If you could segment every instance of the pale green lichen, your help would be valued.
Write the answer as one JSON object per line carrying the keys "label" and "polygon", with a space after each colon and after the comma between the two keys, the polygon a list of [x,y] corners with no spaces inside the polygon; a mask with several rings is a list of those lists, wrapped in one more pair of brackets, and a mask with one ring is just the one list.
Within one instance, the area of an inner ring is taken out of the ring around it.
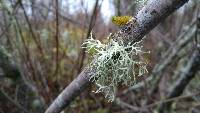
{"label": "pale green lichen", "polygon": [[96,50],[95,54],[93,54],[94,60],[90,63],[89,67],[96,70],[96,74],[95,74],[90,77],[90,81],[95,82],[98,88],[95,92],[96,93],[103,92],[105,93],[105,97],[108,98],[108,101],[113,101],[115,98],[116,93],[118,85],[124,85],[131,86],[135,84],[136,82],[136,76],[140,76],[146,73],[147,73],[147,71],[146,67],[147,63],[141,60],[141,54],[145,53],[147,53],[142,51],[142,47],[140,43],[134,43],[133,45],[127,44],[129,45],[124,46],[123,42],[116,42],[111,39],[109,43],[107,44],[103,44],[98,40],[93,39],[92,34],[91,34],[90,38],[85,41],[81,47],[86,48],[87,52],[91,53],[91,50]]}

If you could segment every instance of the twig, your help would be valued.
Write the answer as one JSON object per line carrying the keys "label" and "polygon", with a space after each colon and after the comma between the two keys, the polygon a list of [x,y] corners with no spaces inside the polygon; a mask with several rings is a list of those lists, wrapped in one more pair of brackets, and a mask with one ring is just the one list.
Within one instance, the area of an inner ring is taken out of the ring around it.
{"label": "twig", "polygon": [[[180,74],[180,79],[172,86],[172,90],[169,93],[167,97],[168,99],[179,96],[180,95],[181,95],[186,87],[192,79],[193,78],[194,78],[196,73],[197,73],[199,69],[200,71],[200,51],[196,50],[195,50],[188,62],[186,66],[182,71]],[[163,113],[165,110],[169,110],[172,103],[173,102],[167,102],[169,103],[162,104],[159,108],[159,112]]]}
{"label": "twig", "polygon": [[[187,0],[149,0],[145,6],[136,15],[138,26],[136,26],[130,25],[134,23],[127,23],[120,31],[113,35],[116,36],[123,37],[124,41],[128,43],[129,42],[136,42],[141,40],[145,34],[146,34],[157,25],[158,25],[158,23],[164,19],[172,13],[177,9],[189,1]],[[94,75],[96,70],[92,69],[88,69],[86,68],[81,72],[75,80],[73,80],[71,84],[63,90],[60,94],[49,107],[45,112],[46,113],[57,113],[61,112],[64,108],[68,106],[73,99],[79,95],[82,91],[86,89],[91,82],[89,80],[90,76]],[[131,26],[130,29],[126,30],[127,26]]]}
{"label": "twig", "polygon": [[[27,23],[29,28],[29,30],[32,35],[32,37],[34,41],[37,46],[38,50],[39,50],[42,57],[43,59],[45,55],[44,55],[42,46],[39,37],[38,40],[35,34],[29,19],[27,13],[21,0],[20,0],[18,1],[22,9]],[[33,75],[38,78],[35,78],[35,80],[36,82],[41,80],[40,79],[41,77],[42,81],[41,81],[43,86],[45,87],[45,92],[43,92],[47,94],[43,94],[43,96],[45,95],[49,95],[49,90],[47,89],[49,89],[47,84],[46,84],[44,80],[46,80],[46,78],[42,75],[40,74],[42,73],[35,74],[37,73],[33,71]],[[34,68],[34,65],[32,64],[33,66],[30,66],[32,70],[35,70],[36,71]],[[31,63],[32,62],[31,58],[27,57],[29,58],[29,62]],[[47,96],[48,100],[50,97],[51,96]],[[21,36],[22,38],[22,33]],[[28,54],[30,54],[29,52]],[[19,25],[19,22],[18,23]],[[24,42],[25,44],[25,41]]]}
{"label": "twig", "polygon": [[41,57],[42,55],[44,59],[44,56],[43,49],[42,49],[40,41],[38,40],[33,30],[32,26],[30,22],[27,14],[21,0],[18,0],[20,5],[22,9],[27,23],[31,34],[32,34],[32,37],[34,41],[37,46],[37,47],[41,54]]}
{"label": "twig", "polygon": [[[92,29],[95,23],[96,19],[98,6],[99,0],[96,0],[96,2],[94,8],[93,13],[91,17],[89,27],[87,32],[86,39],[88,39],[90,35]],[[80,52],[79,54],[80,58],[77,58],[81,60],[79,61],[78,59],[78,67],[77,71],[79,74],[83,66],[83,64],[85,57],[85,50],[87,49],[83,48]],[[80,65],[79,63],[80,61]]]}
{"label": "twig", "polygon": [[161,104],[170,102],[175,101],[182,99],[185,99],[193,96],[200,95],[200,92],[198,92],[193,94],[181,96],[175,97],[169,99],[161,100],[145,106],[141,107],[139,107],[133,106],[120,100],[118,97],[116,100],[116,102],[119,106],[128,108],[134,111],[140,112],[139,111],[141,112],[142,110],[143,112],[147,111],[148,108],[152,108],[153,107]]}
{"label": "twig", "polygon": [[[86,26],[68,17],[60,13],[57,13],[60,15],[58,16],[65,20],[70,22],[71,23],[75,25],[82,26],[82,25],[86,28],[89,26]],[[46,9],[52,12],[55,12],[53,10],[44,4],[41,4],[41,6],[42,6]],[[38,5],[33,6],[36,8],[39,8]]]}
{"label": "twig", "polygon": [[[195,28],[195,22],[197,21],[193,21],[189,27],[185,32],[181,33],[181,34],[174,43],[173,43],[171,48],[169,48],[160,61],[154,68],[151,74],[146,80],[148,82],[154,82],[152,83],[154,87],[152,88],[150,93],[151,93],[152,96],[157,89],[158,87],[158,84],[163,75],[162,74],[163,70],[172,63],[172,59],[173,61],[177,56],[179,51],[185,47],[188,43],[192,41],[192,36],[194,35],[195,31],[194,26]],[[143,81],[123,91],[123,94],[125,94],[132,90],[137,89],[143,86],[144,86],[144,82]]]}
{"label": "twig", "polygon": [[6,26],[4,30],[3,29],[1,35],[0,33],[0,38],[7,32],[11,25],[10,23],[8,26]]}
{"label": "twig", "polygon": [[56,0],[56,33],[55,37],[56,47],[56,68],[54,74],[55,76],[58,72],[59,68],[59,14],[58,16],[59,11],[59,7],[58,4],[59,6],[58,0]]}
{"label": "twig", "polygon": [[152,95],[157,91],[158,87],[158,85],[160,81],[163,76],[163,74],[162,74],[164,70],[168,66],[172,63],[172,60],[176,58],[178,54],[177,53],[182,49],[190,42],[192,41],[192,37],[195,33],[195,21],[193,21],[189,27],[185,32],[181,33],[181,34],[168,50],[164,55],[158,64],[157,63],[153,70],[151,76],[153,76],[153,79],[151,80],[154,80],[152,84],[153,84],[153,88],[152,86],[150,93]]}
{"label": "twig", "polygon": [[193,96],[200,95],[200,92],[198,92],[193,94],[182,96],[174,97],[169,99],[163,100],[158,101],[153,103],[146,106],[143,107],[145,108],[150,108],[155,106],[158,105],[169,102],[178,100],[188,98]]}
{"label": "twig", "polygon": [[12,103],[14,104],[12,105],[14,105],[19,109],[26,113],[33,113],[29,111],[23,107],[17,102],[13,99],[11,98],[10,97],[8,94],[1,89],[0,92],[4,97]]}
{"label": "twig", "polygon": [[118,98],[117,98],[115,102],[116,102],[116,104],[123,108],[127,108],[130,109],[135,112],[147,112],[147,110],[143,109],[140,107],[133,106],[125,102],[124,102]]}

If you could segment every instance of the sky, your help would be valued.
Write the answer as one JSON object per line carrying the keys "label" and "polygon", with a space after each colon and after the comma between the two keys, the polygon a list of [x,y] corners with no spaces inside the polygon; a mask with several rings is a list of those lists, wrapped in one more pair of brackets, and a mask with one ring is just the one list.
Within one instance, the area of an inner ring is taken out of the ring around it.
{"label": "sky", "polygon": [[[62,6],[65,7],[66,4],[69,9],[69,12],[73,14],[74,13],[78,10],[84,10],[85,7],[86,10],[87,8],[89,13],[90,12],[93,10],[95,2],[97,1],[95,0],[83,0],[84,5],[83,3],[84,8],[83,8],[81,9],[80,9],[81,3],[82,0],[67,0],[63,0]],[[114,10],[114,5],[112,4],[112,0],[99,0],[99,3],[102,3],[101,7],[100,12],[102,15],[105,22],[105,23],[109,22],[111,17],[113,16],[115,11]]]}
{"label": "sky", "polygon": [[[83,12],[86,8],[88,13],[92,12],[95,4],[96,0],[60,0],[62,1],[60,7],[62,9],[68,9],[68,12],[72,14],[76,13],[76,11],[83,10]],[[105,22],[106,23],[107,23],[112,19],[110,19],[114,14],[115,16],[115,9],[113,4],[113,0],[99,0],[99,6],[101,3],[101,7],[100,12],[101,13],[103,18]],[[44,4],[48,6],[48,5],[50,2],[50,0],[43,0]],[[30,7],[26,7],[27,12],[31,15],[32,11],[31,13],[31,9]],[[32,3],[28,2],[30,0],[26,0],[28,1],[25,1],[25,3],[30,5]],[[81,1],[83,1],[83,6],[81,6]],[[39,1],[41,0],[36,0]],[[62,13],[64,13],[63,11]]]}

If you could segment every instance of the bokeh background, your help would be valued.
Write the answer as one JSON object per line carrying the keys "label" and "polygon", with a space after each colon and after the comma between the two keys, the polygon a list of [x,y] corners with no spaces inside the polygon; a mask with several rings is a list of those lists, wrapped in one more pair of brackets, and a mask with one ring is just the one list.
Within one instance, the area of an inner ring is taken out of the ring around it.
{"label": "bokeh background", "polygon": [[[91,56],[83,51],[81,45],[84,40],[88,38],[92,31],[95,38],[104,42],[109,34],[117,32],[120,28],[112,23],[111,16],[134,15],[145,5],[146,0],[56,0],[0,0],[0,113],[43,113],[56,97],[81,71],[91,60]],[[149,63],[147,68],[149,73],[141,77],[137,77],[139,83],[132,87],[124,86],[119,87],[116,97],[116,101],[108,103],[103,94],[96,94],[91,91],[95,91],[95,85],[92,85],[77,97],[62,113],[132,113],[141,111],[149,113],[154,112],[158,112],[163,103],[172,102],[171,112],[182,113],[200,113],[200,98],[199,94],[200,80],[199,64],[195,61],[196,57],[193,58],[195,50],[200,41],[200,0],[189,0],[189,2],[168,17],[149,33],[145,37],[143,41],[144,49],[151,52],[144,57]],[[178,98],[166,99],[171,92],[174,86],[179,83],[179,79],[192,72],[192,78],[186,86],[182,85],[184,90]]]}

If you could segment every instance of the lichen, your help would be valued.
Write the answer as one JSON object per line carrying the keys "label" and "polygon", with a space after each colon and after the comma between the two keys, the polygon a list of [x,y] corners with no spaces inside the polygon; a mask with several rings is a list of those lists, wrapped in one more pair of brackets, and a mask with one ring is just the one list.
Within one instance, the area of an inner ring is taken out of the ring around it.
{"label": "lichen", "polygon": [[108,101],[113,101],[115,98],[116,93],[119,85],[124,85],[131,86],[135,84],[136,82],[136,76],[141,76],[148,72],[146,68],[147,63],[142,60],[141,59],[141,54],[145,53],[147,53],[142,50],[141,42],[135,43],[131,45],[131,44],[124,46],[123,42],[117,42],[111,39],[109,43],[105,44],[102,43],[98,40],[93,39],[92,33],[90,37],[90,38],[86,40],[85,41],[82,46],[82,48],[86,48],[86,52],[91,52],[91,50],[95,50],[96,51],[93,55],[94,60],[89,64],[89,68],[95,69],[96,70],[96,74],[95,74],[90,77],[90,81],[95,82],[95,83],[98,88],[95,92],[96,93],[102,92],[105,93],[105,97],[108,98]]}

